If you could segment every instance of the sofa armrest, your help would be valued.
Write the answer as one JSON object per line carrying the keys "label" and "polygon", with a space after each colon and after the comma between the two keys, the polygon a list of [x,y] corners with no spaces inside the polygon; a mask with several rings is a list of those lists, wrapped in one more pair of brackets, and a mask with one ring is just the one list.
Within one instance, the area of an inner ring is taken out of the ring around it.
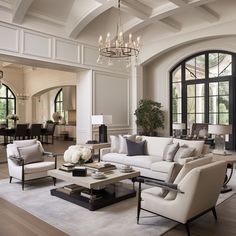
{"label": "sofa armrest", "polygon": [[102,160],[103,155],[104,155],[111,152],[111,148],[107,147],[109,148],[104,148],[100,149],[100,154]]}

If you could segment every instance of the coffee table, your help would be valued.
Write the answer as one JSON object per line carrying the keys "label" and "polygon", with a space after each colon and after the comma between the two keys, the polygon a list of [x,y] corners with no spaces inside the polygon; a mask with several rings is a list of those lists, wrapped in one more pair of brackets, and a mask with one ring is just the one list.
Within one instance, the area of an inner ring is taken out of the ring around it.
{"label": "coffee table", "polygon": [[[48,175],[53,177],[59,179],[66,181],[72,184],[76,184],[85,188],[91,193],[91,198],[86,197],[82,196],[80,192],[76,193],[68,194],[59,190],[61,189],[51,189],[51,195],[56,196],[63,199],[71,202],[86,208],[92,211],[115,203],[136,196],[136,192],[133,185],[132,189],[123,186],[119,181],[127,179],[131,179],[133,180],[140,175],[140,172],[134,171],[127,173],[122,173],[117,169],[109,172],[105,172],[106,178],[102,179],[95,179],[91,177],[91,173],[89,170],[87,176],[85,177],[72,176],[72,172],[65,172],[57,169],[48,171]],[[101,197],[97,199],[92,197],[95,192],[100,191]]]}

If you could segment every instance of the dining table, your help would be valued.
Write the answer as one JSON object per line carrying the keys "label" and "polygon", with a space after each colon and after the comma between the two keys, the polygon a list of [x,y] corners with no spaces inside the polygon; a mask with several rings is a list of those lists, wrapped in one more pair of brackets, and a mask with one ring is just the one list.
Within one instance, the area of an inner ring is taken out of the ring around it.
{"label": "dining table", "polygon": [[[10,141],[10,137],[14,136],[16,129],[14,128],[1,128],[0,131],[0,136],[3,136],[3,143],[0,143],[1,145],[5,145],[9,144],[11,140]],[[30,128],[27,129],[28,136],[26,136],[26,139],[29,139],[30,137]],[[46,129],[44,128],[41,129],[41,134],[43,135],[45,133]]]}

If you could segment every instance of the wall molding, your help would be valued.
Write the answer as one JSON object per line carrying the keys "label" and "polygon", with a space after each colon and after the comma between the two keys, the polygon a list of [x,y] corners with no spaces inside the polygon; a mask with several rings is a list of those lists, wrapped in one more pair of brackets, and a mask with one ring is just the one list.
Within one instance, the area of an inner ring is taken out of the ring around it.
{"label": "wall molding", "polygon": [[[85,44],[75,40],[72,40],[29,29],[4,22],[0,22],[0,34],[2,38],[0,40],[0,55],[4,56],[5,60],[9,57],[18,57],[21,59],[32,59],[37,61],[53,63],[59,65],[64,65],[68,67],[72,67],[73,71],[75,68],[88,69],[92,69],[128,75],[130,72],[123,70],[125,69],[117,64],[109,68],[105,63],[102,65],[98,65],[96,62],[98,55],[98,48],[94,46]],[[14,58],[14,61],[17,61],[17,58]],[[65,53],[63,55],[63,49]]]}

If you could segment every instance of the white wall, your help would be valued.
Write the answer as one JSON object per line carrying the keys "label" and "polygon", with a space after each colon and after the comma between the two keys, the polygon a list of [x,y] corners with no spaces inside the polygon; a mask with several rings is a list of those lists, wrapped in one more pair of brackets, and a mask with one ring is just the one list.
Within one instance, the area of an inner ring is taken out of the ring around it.
{"label": "white wall", "polygon": [[189,44],[178,48],[171,51],[163,55],[146,65],[144,68],[143,80],[144,84],[144,97],[149,98],[161,103],[165,112],[166,116],[165,123],[165,129],[159,132],[164,135],[169,135],[169,113],[170,109],[169,104],[169,73],[172,68],[181,61],[187,57],[198,52],[209,50],[224,50],[234,52],[236,52],[236,36],[228,36],[226,37],[220,37],[216,39],[207,40]]}
{"label": "white wall", "polygon": [[[64,86],[72,85],[76,85],[76,73],[56,70],[47,69],[43,68],[38,68],[34,69],[29,69],[24,72],[24,76],[25,92],[30,95],[30,101],[27,101],[26,108],[26,116],[25,118],[27,122],[43,122],[48,119],[52,119],[51,118],[53,112],[54,100],[55,96],[58,89]],[[55,89],[53,88],[57,88],[56,90],[52,91],[48,94],[42,95],[44,93],[50,90]]]}

